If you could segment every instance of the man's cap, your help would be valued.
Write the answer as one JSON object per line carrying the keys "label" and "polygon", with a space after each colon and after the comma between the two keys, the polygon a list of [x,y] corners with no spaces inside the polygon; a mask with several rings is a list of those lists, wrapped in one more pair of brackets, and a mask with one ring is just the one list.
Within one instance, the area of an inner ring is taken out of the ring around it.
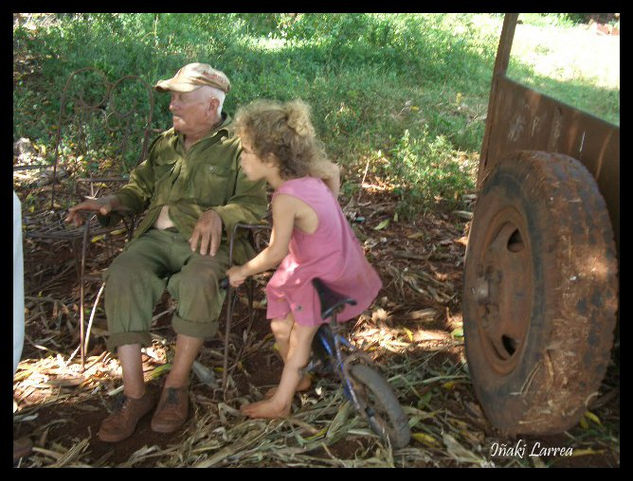
{"label": "man's cap", "polygon": [[211,86],[219,89],[226,93],[230,91],[230,82],[227,76],[222,72],[211,67],[210,65],[202,63],[190,63],[179,70],[172,79],[158,81],[154,88],[158,91],[163,92],[172,91],[181,93],[185,93],[193,91],[205,85]]}

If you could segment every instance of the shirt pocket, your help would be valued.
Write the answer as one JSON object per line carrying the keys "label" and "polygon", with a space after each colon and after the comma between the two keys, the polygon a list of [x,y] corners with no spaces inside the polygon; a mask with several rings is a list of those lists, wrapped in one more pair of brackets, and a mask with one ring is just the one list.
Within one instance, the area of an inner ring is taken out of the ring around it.
{"label": "shirt pocket", "polygon": [[181,167],[181,162],[179,162],[177,157],[158,159],[154,164],[154,189],[152,197],[152,202],[157,202],[160,204],[165,204],[172,195],[172,191],[174,182],[177,178]]}
{"label": "shirt pocket", "polygon": [[191,172],[190,183],[192,197],[205,207],[210,207],[227,204],[233,190],[234,178],[234,172],[229,166],[213,164],[200,164]]}
{"label": "shirt pocket", "polygon": [[154,173],[155,181],[158,182],[162,181],[166,177],[170,176],[174,173],[174,169],[179,168],[178,162],[179,158],[176,155],[172,156],[163,156],[165,157],[158,156],[154,161]]}

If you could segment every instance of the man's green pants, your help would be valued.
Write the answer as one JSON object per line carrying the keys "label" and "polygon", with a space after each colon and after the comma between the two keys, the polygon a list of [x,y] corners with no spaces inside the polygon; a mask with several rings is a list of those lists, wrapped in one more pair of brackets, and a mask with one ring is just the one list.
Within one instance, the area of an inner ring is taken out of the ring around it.
{"label": "man's green pants", "polygon": [[155,306],[166,289],[177,302],[177,308],[172,319],[172,325],[176,333],[198,338],[207,338],[217,334],[218,320],[226,293],[219,285],[219,280],[223,278],[228,267],[228,246],[223,242],[215,256],[205,255],[192,251],[187,239],[178,232],[151,229],[133,241],[113,262],[106,273],[105,306],[109,332],[107,348],[114,352],[118,346],[129,344],[151,345],[150,329]]}

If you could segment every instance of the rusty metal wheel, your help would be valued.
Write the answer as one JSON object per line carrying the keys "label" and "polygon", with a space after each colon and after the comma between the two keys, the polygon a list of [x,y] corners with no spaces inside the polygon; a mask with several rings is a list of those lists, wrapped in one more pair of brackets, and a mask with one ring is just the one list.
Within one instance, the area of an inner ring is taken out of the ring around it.
{"label": "rusty metal wheel", "polygon": [[609,361],[618,304],[616,250],[607,209],[593,177],[579,161],[565,155],[523,150],[507,158],[490,174],[479,194],[467,248],[464,279],[463,308],[466,355],[475,392],[489,420],[503,434],[541,434],[562,432],[576,424],[586,408],[586,404],[598,391]]}

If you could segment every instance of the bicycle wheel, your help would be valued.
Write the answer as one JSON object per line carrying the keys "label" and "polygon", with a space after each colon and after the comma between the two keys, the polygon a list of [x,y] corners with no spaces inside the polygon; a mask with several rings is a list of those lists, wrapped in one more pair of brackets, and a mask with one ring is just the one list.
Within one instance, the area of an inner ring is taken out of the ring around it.
{"label": "bicycle wheel", "polygon": [[410,431],[407,418],[402,409],[393,391],[383,376],[371,367],[359,364],[351,367],[350,371],[354,390],[361,405],[362,413],[367,419],[373,431],[385,439],[389,439],[391,445],[397,448],[401,448],[407,445],[410,439]]}

